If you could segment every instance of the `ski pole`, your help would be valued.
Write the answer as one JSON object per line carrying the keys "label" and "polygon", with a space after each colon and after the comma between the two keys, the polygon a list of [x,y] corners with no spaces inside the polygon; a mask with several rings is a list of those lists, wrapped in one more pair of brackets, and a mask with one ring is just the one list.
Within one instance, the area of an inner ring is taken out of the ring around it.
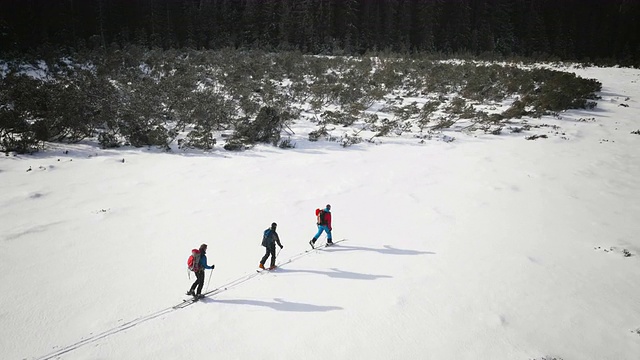
{"label": "ski pole", "polygon": [[205,291],[206,293],[208,290],[209,286],[213,271],[213,267],[211,270],[211,272],[209,278],[207,282],[207,285]]}
{"label": "ski pole", "polygon": [[[282,247],[281,247],[276,254],[275,257],[274,262],[275,260],[276,259],[277,259],[281,250],[282,250]],[[279,263],[278,266],[280,265]]]}

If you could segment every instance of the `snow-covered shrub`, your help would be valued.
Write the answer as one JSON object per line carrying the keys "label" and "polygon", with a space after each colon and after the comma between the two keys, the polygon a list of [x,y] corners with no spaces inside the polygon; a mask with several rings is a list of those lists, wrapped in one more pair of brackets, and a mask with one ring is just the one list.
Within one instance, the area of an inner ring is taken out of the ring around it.
{"label": "snow-covered shrub", "polygon": [[169,150],[169,133],[168,129],[161,125],[150,127],[142,127],[131,129],[125,136],[129,145],[136,147],[151,146],[159,146],[165,149]]}
{"label": "snow-covered shrub", "polygon": [[213,136],[212,132],[208,129],[196,128],[188,133],[186,137],[183,139],[178,140],[179,148],[190,149],[188,148],[193,148],[205,150],[209,150],[213,149],[214,145],[216,144],[216,140]]}
{"label": "snow-covered shrub", "polygon": [[363,141],[361,137],[356,134],[351,135],[346,133],[345,133],[340,140],[340,145],[345,148],[355,144],[359,144]]}
{"label": "snow-covered shrub", "polygon": [[445,129],[449,128],[455,124],[455,120],[451,117],[446,117],[442,116],[438,118],[438,123],[430,129],[434,130],[438,130]]}
{"label": "snow-covered shrub", "polygon": [[[417,128],[421,132],[452,127],[459,119],[472,119],[471,130],[478,124],[486,129],[504,126],[508,119],[525,115],[537,117],[575,107],[592,107],[601,84],[594,80],[578,78],[575,74],[536,68],[525,69],[503,64],[483,65],[473,62],[445,62],[426,57],[403,58],[398,56],[328,57],[304,56],[298,52],[269,53],[228,49],[214,51],[149,49],[133,46],[115,47],[85,53],[72,62],[46,61],[47,69],[40,69],[36,78],[26,76],[11,66],[4,75],[0,89],[0,108],[4,107],[4,117],[18,117],[13,123],[27,126],[4,126],[2,136],[5,144],[23,144],[33,138],[36,149],[38,141],[76,141],[97,135],[103,146],[115,146],[117,139],[136,146],[159,145],[166,148],[182,134],[181,146],[211,148],[216,132],[234,129],[237,133],[235,141],[248,145],[257,142],[279,143],[279,130],[268,130],[269,123],[279,116],[281,125],[303,111],[311,112],[321,128],[308,134],[311,141],[330,137],[325,126],[331,124],[350,127],[362,120],[365,127],[378,137],[402,134]],[[489,114],[475,110],[475,104],[486,105],[509,97],[518,98],[503,114]],[[428,100],[421,109],[417,102],[405,106],[402,101],[410,93]],[[375,119],[371,116],[382,112],[393,112]],[[185,129],[198,129],[190,137]]]}
{"label": "snow-covered shrub", "polygon": [[506,96],[504,80],[506,80],[505,73],[508,67],[502,66],[496,64],[481,66],[477,66],[471,63],[466,63],[459,66],[458,72],[463,74],[463,79],[457,79],[460,83],[461,93],[463,97],[473,100],[484,101],[502,101]]}
{"label": "snow-covered shrub", "polygon": [[241,151],[246,149],[247,147],[243,141],[242,139],[234,138],[233,139],[229,139],[225,145],[223,147],[225,150],[230,151]]}
{"label": "snow-covered shrub", "polygon": [[526,140],[535,140],[539,138],[548,138],[548,136],[544,134],[541,135],[535,134],[530,136],[525,137]]}
{"label": "snow-covered shrub", "polygon": [[445,141],[443,142],[449,143],[455,141],[455,137],[450,136],[446,135],[443,135],[442,137],[442,141]]}
{"label": "snow-covered shrub", "polygon": [[521,101],[519,100],[515,100],[508,109],[503,112],[502,115],[503,117],[508,119],[517,118],[519,119],[523,116],[527,115],[526,109],[525,108],[525,104]]}
{"label": "snow-covered shrub", "polygon": [[357,119],[356,117],[348,113],[340,111],[326,111],[321,114],[321,118],[325,123],[344,126],[349,126],[353,124]]}
{"label": "snow-covered shrub", "polygon": [[270,143],[274,145],[277,145],[281,137],[283,122],[279,112],[275,109],[271,107],[262,107],[254,120],[250,121],[246,119],[236,125],[236,129],[233,138],[237,140],[242,139],[244,144],[265,143]]}
{"label": "snow-covered shrub", "polygon": [[278,145],[279,148],[284,149],[288,149],[295,148],[296,144],[293,142],[292,142],[290,138],[288,138],[280,141],[280,142]]}
{"label": "snow-covered shrub", "polygon": [[121,143],[116,135],[110,132],[100,132],[98,136],[98,141],[102,148],[116,148],[122,145],[121,144]]}
{"label": "snow-covered shrub", "polygon": [[526,106],[533,106],[536,112],[546,114],[552,112],[556,112],[568,109],[587,108],[587,100],[592,100],[598,97],[594,94],[601,90],[602,84],[594,79],[582,79],[573,74],[553,70],[543,69],[537,69],[531,73],[532,80],[535,84],[535,90],[526,94],[522,99]]}
{"label": "snow-covered shrub", "polygon": [[318,140],[323,137],[328,137],[329,135],[328,130],[327,132],[326,126],[321,126],[319,129],[312,131],[308,134],[308,139],[313,142]]}
{"label": "snow-covered shrub", "polygon": [[416,102],[413,102],[407,105],[395,108],[394,113],[394,115],[400,119],[400,120],[405,121],[414,118],[416,118],[421,111],[418,107]]}
{"label": "snow-covered shrub", "polygon": [[461,97],[455,97],[449,104],[446,109],[449,113],[457,115],[461,118],[466,119],[472,118],[476,115],[473,106],[467,104],[465,99]]}
{"label": "snow-covered shrub", "polygon": [[0,107],[0,151],[7,153],[12,152],[21,153],[19,154],[37,152],[39,149],[39,141],[36,137],[30,126],[25,120],[20,118],[13,110]]}

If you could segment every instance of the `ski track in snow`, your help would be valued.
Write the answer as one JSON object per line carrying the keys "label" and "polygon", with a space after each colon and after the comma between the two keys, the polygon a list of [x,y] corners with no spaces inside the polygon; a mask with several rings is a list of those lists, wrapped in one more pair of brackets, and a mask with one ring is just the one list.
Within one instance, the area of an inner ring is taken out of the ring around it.
{"label": "ski track in snow", "polygon": [[[88,336],[77,342],[67,346],[62,347],[51,353],[36,359],[41,360],[46,360],[55,358],[82,347],[146,322],[163,316],[177,310],[183,309],[198,302],[207,302],[213,296],[243,284],[262,274],[272,273],[266,270],[258,273],[249,273],[223,285],[213,290],[203,292],[205,298],[195,301],[189,300],[185,300],[175,305],[135,319],[127,322],[98,334]],[[218,300],[215,302],[222,303],[251,305],[266,306],[272,306],[274,309],[284,311],[305,311],[311,306],[313,311],[327,311],[341,309],[337,307],[328,306],[324,307],[307,304],[297,304],[277,299],[275,306],[270,303],[247,300]],[[306,250],[291,257],[277,264],[278,269],[272,271],[277,273],[300,272],[300,270],[289,270],[280,268],[304,257],[316,251],[322,251],[327,249],[319,246],[314,249]],[[346,241],[346,239],[342,239],[334,242],[336,244]]]}

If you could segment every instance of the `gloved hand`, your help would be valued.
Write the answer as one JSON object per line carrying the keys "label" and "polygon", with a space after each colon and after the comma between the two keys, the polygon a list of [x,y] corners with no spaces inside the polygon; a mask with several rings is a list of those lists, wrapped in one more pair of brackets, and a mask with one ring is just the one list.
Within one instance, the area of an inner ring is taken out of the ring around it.
{"label": "gloved hand", "polygon": [[280,245],[280,248],[283,249],[283,245]]}
{"label": "gloved hand", "polygon": [[213,263],[211,266],[212,271],[214,268],[215,270],[215,266]]}

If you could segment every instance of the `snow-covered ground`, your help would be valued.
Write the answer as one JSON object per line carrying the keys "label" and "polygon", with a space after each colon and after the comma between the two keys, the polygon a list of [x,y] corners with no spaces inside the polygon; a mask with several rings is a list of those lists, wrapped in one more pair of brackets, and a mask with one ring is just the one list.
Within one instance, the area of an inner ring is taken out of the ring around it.
{"label": "snow-covered ground", "polygon": [[[640,135],[630,133],[640,129],[640,69],[588,68],[573,71],[603,83],[602,99],[593,111],[568,111],[558,118],[529,119],[535,127],[525,133],[494,135],[453,134],[455,142],[381,138],[381,144],[362,143],[344,149],[334,142],[307,142],[304,124],[298,124],[295,149],[260,146],[246,152],[166,153],[145,149],[102,150],[89,144],[52,146],[35,156],[0,156],[0,358],[5,359],[505,359],[636,359],[640,358]],[[186,261],[191,249],[207,242],[209,262],[217,266],[206,274],[208,290],[221,288],[216,294],[188,307],[176,309],[194,278],[187,278]],[[331,203],[335,239],[349,239],[331,248],[306,252],[315,230],[314,209]],[[277,259],[284,264],[275,272],[258,274],[255,270],[264,251],[260,244],[262,231],[275,220],[284,246]],[[524,140],[532,134],[547,134],[548,139]]]}

